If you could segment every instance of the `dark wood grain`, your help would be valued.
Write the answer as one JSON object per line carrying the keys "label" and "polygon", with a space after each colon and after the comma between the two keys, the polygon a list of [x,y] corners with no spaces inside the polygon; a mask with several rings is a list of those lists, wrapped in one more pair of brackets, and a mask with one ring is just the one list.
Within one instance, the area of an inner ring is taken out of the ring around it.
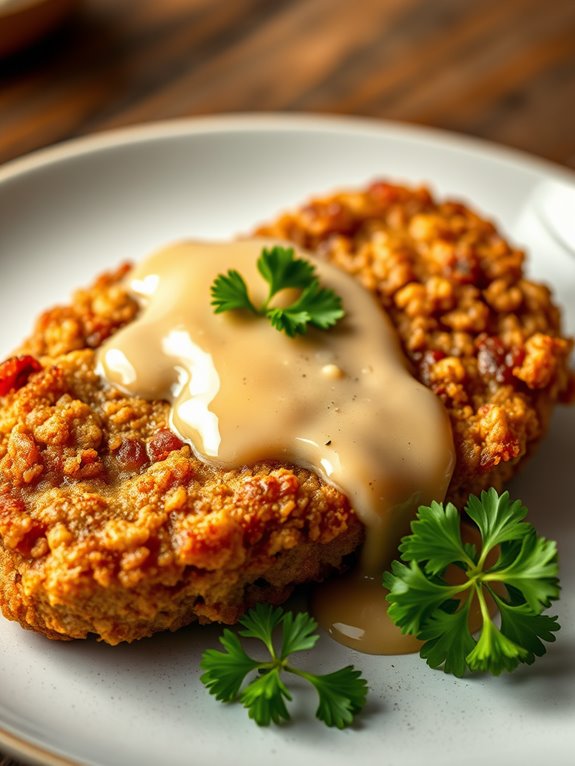
{"label": "dark wood grain", "polygon": [[30,51],[0,62],[0,163],[54,142],[100,130],[171,117],[244,111],[301,111],[365,115],[436,126],[497,141],[575,168],[575,3],[571,0],[468,0],[233,0],[85,0],[79,12],[63,30]]}
{"label": "dark wood grain", "polygon": [[[32,49],[0,61],[0,163],[63,140],[101,130],[167,118],[246,111],[298,111],[363,115],[435,126],[496,141],[575,168],[575,4],[574,0],[241,0],[86,0],[66,26]],[[0,766],[14,764],[0,755]]]}

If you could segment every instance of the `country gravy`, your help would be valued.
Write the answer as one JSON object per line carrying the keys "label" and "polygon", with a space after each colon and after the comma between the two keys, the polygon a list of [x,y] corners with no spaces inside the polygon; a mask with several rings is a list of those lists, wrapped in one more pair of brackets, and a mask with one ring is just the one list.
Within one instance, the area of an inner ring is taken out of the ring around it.
{"label": "country gravy", "polygon": [[129,286],[143,307],[138,319],[114,335],[99,351],[98,369],[108,382],[130,395],[171,402],[170,427],[192,446],[199,458],[227,469],[266,460],[275,460],[307,467],[343,492],[367,529],[359,571],[341,585],[329,584],[329,597],[315,598],[315,616],[335,638],[367,652],[390,653],[415,650],[417,644],[387,623],[385,593],[379,584],[382,571],[394,556],[400,537],[405,534],[419,504],[443,499],[450,479],[454,460],[450,423],[438,397],[411,377],[393,325],[372,296],[357,281],[327,263],[312,260],[321,284],[334,290],[341,297],[346,316],[328,332],[310,328],[305,336],[290,338],[274,329],[268,321],[238,310],[215,315],[209,289],[216,276],[235,268],[246,280],[253,304],[260,305],[267,296],[267,285],[255,267],[263,246],[274,244],[269,241],[251,240],[222,244],[187,241],[156,252],[132,272]]}

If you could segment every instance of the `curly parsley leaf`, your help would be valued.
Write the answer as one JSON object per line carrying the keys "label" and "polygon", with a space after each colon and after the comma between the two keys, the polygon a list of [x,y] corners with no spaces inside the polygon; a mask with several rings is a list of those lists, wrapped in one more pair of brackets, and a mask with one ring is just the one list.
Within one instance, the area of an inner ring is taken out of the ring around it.
{"label": "curly parsley leaf", "polygon": [[280,656],[282,660],[286,660],[289,655],[299,651],[304,651],[312,649],[319,639],[319,635],[315,632],[317,629],[317,623],[305,613],[301,612],[294,616],[292,612],[286,612],[282,618],[284,626]]}
{"label": "curly parsley leaf", "polygon": [[519,500],[510,503],[510,497],[508,492],[499,495],[493,487],[489,490],[482,492],[480,497],[470,495],[465,510],[467,514],[481,530],[482,537],[483,561],[496,545],[513,540],[521,540],[533,527],[528,523],[523,521],[528,511]]}
{"label": "curly parsley leaf", "polygon": [[317,690],[319,697],[319,705],[316,713],[317,717],[329,726],[343,729],[351,724],[355,715],[363,708],[366,696],[366,684],[359,671],[349,665],[332,673],[319,676],[305,673],[301,673]]}
{"label": "curly parsley leaf", "polygon": [[294,258],[294,249],[277,246],[269,249],[264,248],[257,262],[257,269],[269,285],[269,294],[268,299],[270,299],[282,289],[291,288],[306,288],[315,278],[314,268],[311,263],[303,259]]}
{"label": "curly parsley leaf", "polygon": [[507,603],[495,596],[495,600],[500,612],[502,629],[503,633],[517,644],[521,644],[526,652],[523,661],[528,664],[532,664],[537,656],[542,656],[547,652],[542,640],[552,643],[555,639],[554,633],[558,628],[555,618],[542,614],[534,616],[528,605],[523,603],[514,606]]}
{"label": "curly parsley leaf", "polygon": [[[249,297],[247,286],[242,276],[235,270],[228,271],[226,275],[218,275],[211,286],[212,305],[216,313],[240,309],[245,309],[258,316],[266,317],[275,329],[284,332],[290,337],[307,333],[308,324],[320,329],[328,329],[344,316],[341,299],[333,290],[321,287],[312,264],[303,259],[295,257],[293,248],[275,246],[271,248],[264,248],[257,262],[257,268],[269,286],[268,296],[262,306],[256,308]],[[296,288],[301,290],[300,295],[289,305],[283,308],[271,306],[270,303],[276,294],[287,288]]]}
{"label": "curly parsley leaf", "polygon": [[[396,560],[384,575],[383,584],[388,589],[389,615],[404,633],[412,633],[424,642],[420,653],[430,666],[461,677],[468,670],[497,674],[515,669],[520,663],[531,663],[546,651],[544,642],[552,642],[559,627],[556,618],[541,614],[559,596],[558,569],[556,544],[538,535],[531,524],[524,521],[527,511],[520,501],[511,502],[507,492],[500,495],[493,488],[477,497],[470,497],[465,510],[478,529],[482,541],[479,549],[462,541],[459,515],[453,505],[436,503],[419,509],[417,518],[412,524],[412,534],[401,540],[400,553],[406,564]],[[472,635],[468,621],[473,601],[478,605],[481,625],[477,641]],[[445,571],[455,567],[461,576],[456,585],[446,582]],[[489,597],[501,616],[500,628],[492,619],[488,602]]]}
{"label": "curly parsley leaf", "polygon": [[399,561],[393,561],[391,567],[391,573],[384,573],[384,586],[391,591],[387,599],[390,603],[388,614],[392,621],[400,627],[404,633],[418,635],[422,627],[440,607],[456,597],[460,590],[460,586],[447,586],[440,578],[429,577],[416,561],[411,561],[408,566]]}
{"label": "curly parsley leaf", "polygon": [[249,298],[247,286],[242,276],[235,270],[229,270],[226,275],[218,275],[211,287],[212,301],[212,305],[217,313],[238,309],[247,308],[252,312],[257,313],[257,311]]}
{"label": "curly parsley leaf", "polygon": [[[467,628],[469,616],[469,602],[465,602],[462,609],[456,609],[458,601],[447,602],[451,606],[444,609],[438,609],[418,635],[420,639],[426,641],[420,652],[421,657],[426,660],[428,665],[433,668],[443,667],[445,671],[459,677],[463,676],[466,666],[466,657],[473,649],[475,644]],[[454,608],[450,613],[447,608]]]}
{"label": "curly parsley leaf", "polygon": [[239,623],[245,628],[239,632],[241,636],[258,639],[264,643],[270,654],[274,655],[274,647],[272,639],[275,628],[278,627],[284,618],[284,612],[280,607],[262,609],[258,607],[251,610],[243,616]]}
{"label": "curly parsley leaf", "polygon": [[274,667],[251,682],[242,693],[240,698],[250,717],[260,726],[268,726],[272,722],[278,724],[290,718],[285,702],[291,700],[291,696],[280,676],[279,667]]}
{"label": "curly parsley leaf", "polygon": [[513,641],[498,630],[490,617],[486,614],[479,638],[475,645],[466,658],[467,665],[470,670],[476,672],[490,672],[495,675],[499,675],[504,671],[511,672],[517,667],[519,663],[525,661],[527,654],[526,650],[519,644]]}
{"label": "curly parsley leaf", "polygon": [[498,562],[485,576],[484,581],[489,582],[503,582],[507,587],[520,591],[533,612],[537,614],[549,606],[551,602],[559,597],[560,588],[557,578],[557,554],[555,542],[537,536],[533,529],[529,529],[520,544],[502,546],[502,553]]}
{"label": "curly parsley leaf", "polygon": [[223,634],[219,640],[225,650],[224,652],[213,649],[209,649],[204,652],[201,666],[210,671],[203,675],[201,679],[211,693],[220,701],[230,701],[236,698],[246,675],[257,668],[259,663],[246,654],[237,635],[228,629],[224,629]]}
{"label": "curly parsley leaf", "polygon": [[413,535],[403,538],[399,548],[402,558],[406,561],[425,561],[425,571],[432,575],[441,572],[452,562],[469,562],[473,553],[466,549],[461,537],[460,515],[456,507],[449,502],[445,507],[434,500],[429,507],[421,506],[417,518],[412,524]]}
{"label": "curly parsley leaf", "polygon": [[[349,666],[329,674],[316,675],[292,666],[287,659],[294,653],[313,648],[318,640],[317,623],[306,613],[293,614],[268,605],[258,604],[242,618],[240,636],[259,639],[269,651],[270,659],[262,661],[251,658],[245,651],[238,636],[229,629],[225,629],[220,641],[225,651],[210,649],[204,652],[200,665],[204,672],[200,679],[211,693],[219,700],[228,702],[238,700],[247,708],[249,716],[259,725],[264,726],[289,720],[286,702],[291,700],[291,696],[281,676],[282,672],[297,675],[312,684],[318,693],[319,701],[316,716],[328,725],[343,728],[351,724],[355,715],[364,707],[367,693],[367,684],[358,671]],[[281,630],[281,651],[277,653],[272,634],[276,628]],[[243,687],[246,676],[256,670],[257,676]]]}

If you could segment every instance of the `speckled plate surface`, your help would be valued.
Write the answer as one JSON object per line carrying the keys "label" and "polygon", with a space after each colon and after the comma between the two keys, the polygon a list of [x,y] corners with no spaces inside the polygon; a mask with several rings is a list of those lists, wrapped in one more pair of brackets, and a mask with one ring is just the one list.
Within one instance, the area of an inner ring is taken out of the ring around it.
{"label": "speckled plate surface", "polygon": [[[363,671],[370,683],[369,704],[351,731],[331,731],[313,720],[314,692],[296,689],[291,725],[268,730],[256,728],[241,707],[216,704],[199,683],[198,661],[203,648],[217,645],[218,628],[194,628],[114,648],[92,642],[53,643],[0,618],[0,747],[40,763],[72,763],[98,766],[220,764],[285,766],[304,761],[320,766],[350,763],[420,766],[543,763],[567,766],[575,749],[575,523],[572,505],[575,410],[558,410],[548,437],[535,458],[510,489],[531,508],[531,518],[542,533],[559,540],[563,594],[556,610],[563,627],[547,655],[530,668],[524,666],[511,676],[459,680],[428,669],[417,656],[377,657],[356,654],[324,638],[308,662],[318,673],[352,662]],[[105,135],[63,145],[0,168],[0,356],[6,355],[29,330],[34,316],[104,269],[125,260],[137,260],[159,245],[187,236],[221,239],[241,232],[310,196],[344,186],[362,184],[377,176],[430,184],[437,193],[464,199],[498,221],[507,235],[530,249],[530,273],[555,285],[570,333],[575,333],[575,244],[569,240],[569,221],[558,228],[545,212],[549,195],[573,194],[575,175],[522,154],[447,134],[370,121],[307,117],[248,116],[167,123]]]}

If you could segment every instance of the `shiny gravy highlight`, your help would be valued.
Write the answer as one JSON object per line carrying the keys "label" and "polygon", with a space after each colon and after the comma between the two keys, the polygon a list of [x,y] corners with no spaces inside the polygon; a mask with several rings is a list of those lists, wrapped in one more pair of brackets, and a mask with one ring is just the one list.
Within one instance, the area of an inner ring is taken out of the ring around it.
{"label": "shiny gravy highlight", "polygon": [[[342,299],[345,317],[327,332],[311,327],[306,334],[292,339],[274,329],[267,320],[238,311],[215,314],[211,304],[210,287],[217,275],[233,268],[242,273],[256,306],[267,297],[267,285],[255,267],[263,246],[276,244],[262,239],[226,243],[185,242],[158,251],[131,272],[130,288],[143,306],[138,319],[114,335],[99,351],[98,370],[108,382],[130,395],[171,402],[170,427],[193,448],[199,458],[224,468],[235,468],[267,459],[308,467],[344,493],[367,529],[359,570],[336,597],[314,599],[318,621],[338,640],[374,653],[395,653],[416,648],[408,639],[398,638],[394,626],[370,636],[370,625],[386,621],[374,612],[387,612],[383,588],[371,585],[394,556],[400,536],[405,534],[419,504],[444,499],[455,459],[448,416],[438,398],[410,375],[392,323],[372,296],[358,282],[331,265],[312,259],[322,286],[332,288]],[[358,618],[359,602],[364,605],[363,612],[369,619]]]}

